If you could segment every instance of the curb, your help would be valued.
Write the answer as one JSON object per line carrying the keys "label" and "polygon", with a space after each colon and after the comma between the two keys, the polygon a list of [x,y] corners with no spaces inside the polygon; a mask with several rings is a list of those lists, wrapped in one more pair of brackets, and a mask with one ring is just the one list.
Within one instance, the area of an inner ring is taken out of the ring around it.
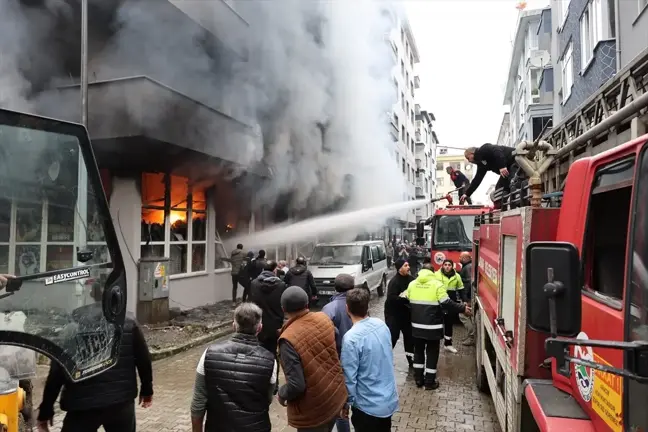
{"label": "curb", "polygon": [[222,323],[210,329],[213,332],[191,340],[184,344],[159,350],[151,350],[150,354],[152,361],[159,360],[170,357],[185,351],[231,334],[233,331],[231,323]]}

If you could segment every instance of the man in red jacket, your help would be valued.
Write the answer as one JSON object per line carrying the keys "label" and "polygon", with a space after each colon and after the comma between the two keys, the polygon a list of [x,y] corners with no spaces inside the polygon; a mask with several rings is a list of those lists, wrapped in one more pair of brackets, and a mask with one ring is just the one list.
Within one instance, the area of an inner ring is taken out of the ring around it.
{"label": "man in red jacket", "polygon": [[[452,166],[447,166],[446,171],[450,177],[455,187],[458,188],[458,196],[460,197],[465,194],[465,190],[466,191],[470,185],[470,180],[459,170],[455,170]],[[466,197],[466,201],[470,206],[472,203],[470,197]]]}

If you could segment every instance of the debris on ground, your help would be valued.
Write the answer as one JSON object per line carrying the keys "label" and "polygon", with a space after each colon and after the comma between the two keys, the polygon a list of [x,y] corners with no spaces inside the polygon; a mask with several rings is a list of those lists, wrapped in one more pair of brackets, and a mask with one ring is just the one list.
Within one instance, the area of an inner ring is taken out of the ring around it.
{"label": "debris on ground", "polygon": [[160,350],[173,347],[184,344],[190,341],[218,330],[231,323],[233,319],[233,306],[231,301],[224,301],[211,305],[207,305],[183,311],[176,309],[172,309],[170,314],[171,318],[170,322],[151,325],[142,324],[141,327],[150,350]]}

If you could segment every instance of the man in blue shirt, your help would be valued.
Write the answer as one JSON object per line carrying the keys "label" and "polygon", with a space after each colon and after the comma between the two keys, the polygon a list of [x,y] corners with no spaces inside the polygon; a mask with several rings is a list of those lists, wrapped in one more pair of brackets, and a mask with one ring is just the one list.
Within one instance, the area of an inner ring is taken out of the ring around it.
{"label": "man in blue shirt", "polygon": [[[326,314],[332,320],[336,330],[336,346],[339,357],[341,354],[342,340],[345,334],[351,329],[353,324],[350,317],[347,312],[346,303],[346,296],[348,291],[354,288],[355,280],[350,274],[339,274],[335,279],[334,283],[335,289],[337,293],[333,296],[328,304],[323,307],[322,312]],[[341,418],[336,421],[337,432],[350,432],[350,427],[348,418]]]}
{"label": "man in blue shirt", "polygon": [[390,330],[382,320],[368,316],[370,294],[367,289],[357,288],[347,292],[346,305],[347,311],[354,325],[345,335],[342,344],[341,360],[348,394],[348,405],[352,410],[351,421],[356,432],[391,432],[392,415],[398,410],[398,396],[394,372]]}

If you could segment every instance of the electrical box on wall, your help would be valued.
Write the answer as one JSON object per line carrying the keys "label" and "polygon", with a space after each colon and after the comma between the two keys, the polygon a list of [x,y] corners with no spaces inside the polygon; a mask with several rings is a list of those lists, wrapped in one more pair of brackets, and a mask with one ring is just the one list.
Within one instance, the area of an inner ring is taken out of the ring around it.
{"label": "electrical box on wall", "polygon": [[169,283],[169,268],[170,258],[147,257],[140,259],[138,269],[138,294],[137,317],[140,322],[147,323],[157,323],[169,320],[169,294],[170,290]]}

